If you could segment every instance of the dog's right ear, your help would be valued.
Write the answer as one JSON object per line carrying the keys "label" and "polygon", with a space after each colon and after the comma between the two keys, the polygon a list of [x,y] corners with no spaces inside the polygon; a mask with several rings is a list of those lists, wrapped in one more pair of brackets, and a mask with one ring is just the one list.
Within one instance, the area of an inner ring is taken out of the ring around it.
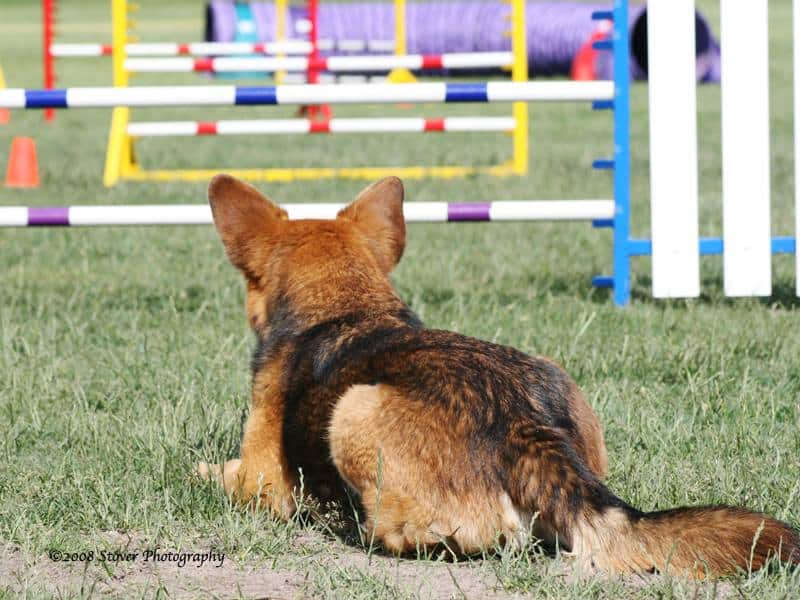
{"label": "dog's right ear", "polygon": [[250,279],[258,279],[271,241],[274,237],[279,222],[288,219],[287,212],[274,204],[254,187],[229,175],[222,174],[214,177],[209,184],[208,196],[215,226],[222,240],[230,261]]}

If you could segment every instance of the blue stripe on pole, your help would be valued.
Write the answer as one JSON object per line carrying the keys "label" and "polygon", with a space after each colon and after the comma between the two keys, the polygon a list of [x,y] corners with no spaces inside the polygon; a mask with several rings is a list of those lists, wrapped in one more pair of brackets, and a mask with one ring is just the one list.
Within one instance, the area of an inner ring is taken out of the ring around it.
{"label": "blue stripe on pole", "polygon": [[67,89],[55,89],[53,90],[25,90],[26,108],[67,108]]}
{"label": "blue stripe on pole", "polygon": [[486,83],[446,83],[446,89],[445,102],[488,102],[488,88]]}
{"label": "blue stripe on pole", "polygon": [[235,105],[261,105],[278,104],[277,97],[277,91],[275,86],[259,86],[257,87],[237,87],[235,91]]}

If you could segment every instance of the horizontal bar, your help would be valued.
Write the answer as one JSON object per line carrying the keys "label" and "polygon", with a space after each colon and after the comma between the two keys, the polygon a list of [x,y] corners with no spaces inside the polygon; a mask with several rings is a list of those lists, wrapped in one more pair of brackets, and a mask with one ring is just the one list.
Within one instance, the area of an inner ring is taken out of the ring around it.
{"label": "horizontal bar", "polygon": [[615,161],[611,159],[599,159],[592,162],[592,168],[598,170],[613,170],[615,167]]}
{"label": "horizontal bar", "polygon": [[[212,223],[211,211],[207,204],[195,205],[141,205],[42,207],[0,207],[0,227],[148,225],[203,225]],[[501,201],[481,203],[411,202],[404,204],[404,217],[409,222],[517,221],[566,220],[587,220],[606,217],[613,212],[613,200],[577,200],[573,201]],[[290,219],[332,219],[345,204],[323,203],[281,205],[287,210]]]}
{"label": "horizontal bar", "polygon": [[456,53],[436,55],[341,56],[319,57],[277,57],[187,58],[137,58],[127,59],[123,65],[128,72],[205,72],[224,73],[247,72],[271,72],[278,71],[303,72],[311,68],[318,71],[341,72],[355,72],[386,71],[403,68],[412,70],[471,69],[496,68],[512,65],[514,55],[510,52]]}
{"label": "horizontal bar", "polygon": [[592,278],[592,286],[600,288],[614,288],[614,278],[610,276],[596,276]]}
{"label": "horizontal bar", "polygon": [[613,50],[613,41],[608,39],[599,40],[592,43],[592,48],[596,50],[607,51]]}
{"label": "horizontal bar", "polygon": [[610,228],[614,227],[614,219],[597,219],[592,221],[592,226],[595,228]]}
{"label": "horizontal bar", "polygon": [[613,100],[602,100],[593,102],[592,106],[593,110],[613,110],[615,107]]}
{"label": "horizontal bar", "polygon": [[512,117],[447,117],[443,118],[375,118],[331,119],[327,121],[313,121],[306,119],[230,120],[202,122],[192,121],[130,123],[127,128],[128,135],[138,137],[162,137],[214,135],[294,134],[372,133],[377,132],[417,133],[428,132],[502,132],[514,130],[516,120]]}
{"label": "horizontal bar", "polygon": [[[207,56],[253,54],[310,54],[313,48],[310,42],[298,40],[290,41],[259,43],[233,42],[153,43],[132,43],[125,46],[126,56],[179,56],[184,55]],[[76,57],[109,56],[114,52],[112,44],[86,43],[57,43],[51,45],[51,54],[56,57]]]}
{"label": "horizontal bar", "polygon": [[321,39],[317,41],[317,48],[322,51],[331,51],[362,52],[366,51],[373,52],[394,52],[396,48],[396,42],[393,40],[367,40],[345,39],[336,40],[330,39]]}
{"label": "horizontal bar", "polygon": [[601,10],[593,11],[591,16],[592,20],[613,20],[614,16],[613,11]]}
{"label": "horizontal bar", "polygon": [[114,88],[110,87],[43,90],[8,89],[0,90],[0,108],[106,108],[118,106],[153,106],[296,105],[325,104],[481,102],[590,101],[614,98],[614,84],[610,81],[575,82],[571,81],[536,81],[514,82],[492,81],[471,83],[446,83],[370,84],[264,86],[245,87],[225,86],[165,86]]}
{"label": "horizontal bar", "polygon": [[[795,254],[797,251],[797,246],[796,239],[791,237],[773,237],[771,240],[771,254]],[[724,253],[724,241],[720,238],[700,238],[698,250],[700,255],[719,255]],[[652,244],[651,240],[641,239],[630,239],[627,245],[627,252],[629,256],[648,256],[652,254]]]}

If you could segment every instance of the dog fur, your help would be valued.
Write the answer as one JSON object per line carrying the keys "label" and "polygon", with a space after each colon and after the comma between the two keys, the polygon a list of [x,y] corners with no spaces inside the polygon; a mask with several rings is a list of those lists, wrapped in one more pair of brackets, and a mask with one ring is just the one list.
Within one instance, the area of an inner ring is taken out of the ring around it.
{"label": "dog fur", "polygon": [[798,534],[792,527],[761,513],[730,507],[682,508],[652,513],[642,513],[614,495],[602,482],[608,467],[602,428],[574,381],[553,361],[454,333],[426,328],[394,291],[388,276],[406,247],[402,184],[398,178],[386,178],[366,189],[333,220],[288,221],[286,212],[245,183],[222,174],[213,179],[208,191],[215,224],[231,262],[243,273],[247,284],[246,314],[258,340],[252,363],[252,404],[241,447],[241,457],[222,466],[200,464],[200,475],[214,477],[242,502],[260,501],[285,519],[293,514],[301,470],[305,490],[319,497],[333,497],[345,484],[357,493],[365,511],[367,532],[390,552],[401,554],[444,544],[458,554],[473,554],[500,544],[523,545],[529,533],[556,542],[589,567],[609,572],[660,571],[703,577],[762,567],[771,556],[795,563],[800,562]]}

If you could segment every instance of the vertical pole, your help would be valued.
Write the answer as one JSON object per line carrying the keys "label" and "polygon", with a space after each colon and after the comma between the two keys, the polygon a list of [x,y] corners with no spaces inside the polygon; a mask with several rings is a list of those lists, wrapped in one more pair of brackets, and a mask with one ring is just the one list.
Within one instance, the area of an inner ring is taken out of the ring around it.
{"label": "vertical pole", "polygon": [[613,286],[615,304],[622,307],[630,302],[630,257],[629,253],[630,217],[630,101],[629,97],[630,83],[628,16],[628,0],[614,0],[613,16],[614,22],[613,34],[614,78],[615,93],[614,104],[614,190],[615,204],[614,227],[614,263]]}
{"label": "vertical pole", "polygon": [[[105,186],[110,187],[117,183],[123,174],[131,168],[132,154],[127,128],[130,117],[130,109],[126,107],[115,107],[112,112],[112,119],[110,129],[103,180]],[[126,46],[128,39],[128,6],[126,0],[112,0],[112,51],[113,83],[114,87],[128,87],[128,74],[125,68]]]}
{"label": "vertical pole", "polygon": [[770,152],[769,85],[769,32],[767,0],[750,0],[746,2],[720,2],[721,51],[723,236],[724,242],[723,263],[725,296],[770,296],[771,288]]}
{"label": "vertical pole", "polygon": [[[275,40],[280,43],[286,40],[286,34],[287,0],[275,0],[275,21],[276,27],[275,36]],[[284,71],[277,71],[275,74],[275,83],[280,84],[283,82],[286,72]],[[278,59],[287,56],[283,53],[278,54]]]}
{"label": "vertical pole", "polygon": [[[407,39],[406,0],[394,0],[394,29],[395,55],[402,56],[407,54]],[[387,77],[388,81],[392,83],[411,83],[416,82],[416,78],[410,70],[406,68],[397,68],[390,71]]]}
{"label": "vertical pole", "polygon": [[794,51],[794,126],[795,176],[795,211],[796,221],[795,236],[796,242],[795,246],[796,262],[796,294],[800,297],[800,36],[800,0],[794,0],[793,9],[794,35],[793,39]]}
{"label": "vertical pole", "polygon": [[[54,89],[55,83],[54,58],[52,52],[54,9],[53,4],[54,0],[42,0],[43,30],[43,63],[44,85],[44,89]],[[46,121],[53,121],[55,114],[53,108],[49,108],[44,111],[44,116]]]}
{"label": "vertical pole", "polygon": [[[319,4],[318,0],[308,0],[307,8],[308,12],[308,18],[310,26],[309,31],[309,40],[313,49],[308,59],[307,78],[309,84],[315,84],[319,82],[319,70],[318,66],[321,58],[318,46],[318,24]],[[331,113],[329,105],[312,105],[307,107],[308,115],[310,119],[315,120],[319,118],[325,120],[330,119]]]}
{"label": "vertical pole", "polygon": [[406,22],[405,0],[395,0],[394,5],[395,44],[395,54],[399,56],[407,55]]}
{"label": "vertical pole", "polygon": [[651,213],[653,295],[657,298],[698,296],[700,291],[699,253],[697,131],[696,93],[695,0],[651,0],[648,5],[648,49],[649,81]]}
{"label": "vertical pole", "polygon": [[[512,80],[516,82],[528,81],[528,68],[526,30],[526,0],[512,0],[512,51],[513,57]],[[512,168],[515,175],[527,175],[529,166],[529,155],[528,141],[529,135],[528,104],[524,102],[515,102],[512,108],[515,125],[513,136],[513,160]]]}

